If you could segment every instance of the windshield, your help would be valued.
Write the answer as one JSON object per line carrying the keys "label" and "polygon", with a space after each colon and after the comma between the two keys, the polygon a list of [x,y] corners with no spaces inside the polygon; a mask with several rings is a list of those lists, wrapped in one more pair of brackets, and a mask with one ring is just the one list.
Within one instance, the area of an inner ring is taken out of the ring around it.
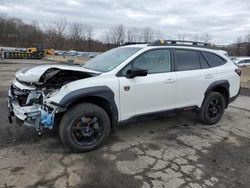
{"label": "windshield", "polygon": [[142,48],[136,47],[122,47],[120,48],[116,48],[108,51],[102,54],[87,62],[82,66],[85,68],[101,72],[107,72],[112,70],[119,65],[124,61],[141,49]]}

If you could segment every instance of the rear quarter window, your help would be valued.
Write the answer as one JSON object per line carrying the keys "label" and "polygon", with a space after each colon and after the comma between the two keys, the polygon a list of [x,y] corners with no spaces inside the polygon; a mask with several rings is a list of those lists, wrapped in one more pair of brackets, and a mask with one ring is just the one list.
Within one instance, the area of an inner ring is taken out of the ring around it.
{"label": "rear quarter window", "polygon": [[219,56],[215,54],[208,52],[202,52],[207,60],[210,66],[213,67],[220,66],[226,63],[226,60],[225,60]]}

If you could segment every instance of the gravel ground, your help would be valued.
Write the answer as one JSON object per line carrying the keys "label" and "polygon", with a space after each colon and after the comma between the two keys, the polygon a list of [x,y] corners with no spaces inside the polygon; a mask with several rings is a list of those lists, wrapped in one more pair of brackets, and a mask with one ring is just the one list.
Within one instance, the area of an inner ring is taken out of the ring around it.
{"label": "gravel ground", "polygon": [[26,127],[20,127],[15,124],[9,124],[7,118],[6,98],[8,85],[13,78],[14,72],[22,67],[32,64],[48,63],[40,61],[19,61],[4,63],[0,62],[0,106],[0,150],[0,187],[59,187],[126,187],[170,187],[250,187],[250,103],[249,90],[245,89],[236,101],[229,106],[225,113],[223,118],[217,125],[205,126],[198,122],[192,113],[175,114],[144,121],[133,123],[119,127],[118,131],[110,136],[107,142],[100,148],[94,151],[80,154],[70,153],[60,141],[56,131],[46,131],[42,137],[38,137],[34,129]]}

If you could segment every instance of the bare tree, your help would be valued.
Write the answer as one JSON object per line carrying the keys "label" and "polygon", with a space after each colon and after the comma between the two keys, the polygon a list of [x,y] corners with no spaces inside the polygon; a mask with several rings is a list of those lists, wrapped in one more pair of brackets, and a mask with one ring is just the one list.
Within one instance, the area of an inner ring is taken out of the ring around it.
{"label": "bare tree", "polygon": [[57,36],[61,38],[62,36],[63,38],[66,34],[66,29],[68,22],[67,24],[67,19],[64,17],[60,18],[57,19],[57,20],[53,22],[53,29]]}
{"label": "bare tree", "polygon": [[124,26],[125,25],[119,24],[121,25],[117,25],[111,28],[108,34],[110,35],[109,39],[111,43],[113,43],[117,45],[118,46],[124,42],[125,38],[125,34],[126,30]]}
{"label": "bare tree", "polygon": [[69,34],[70,38],[77,41],[77,40],[81,40],[86,38],[86,35],[84,25],[80,23],[73,23],[70,25]]}
{"label": "bare tree", "polygon": [[69,34],[69,38],[72,44],[72,48],[75,49],[82,50],[86,51],[86,50],[90,51],[92,46],[91,44],[92,42],[93,33],[94,31],[92,26],[80,23],[72,23],[71,25],[70,23]]}
{"label": "bare tree", "polygon": [[126,36],[126,41],[129,42],[138,42],[142,41],[141,35],[141,31],[142,32],[140,28],[135,27],[131,27],[127,29]]}
{"label": "bare tree", "polygon": [[63,49],[64,47],[64,41],[66,34],[67,21],[65,17],[61,17],[63,18],[58,18],[54,21],[52,25],[50,25],[48,31],[49,35],[53,41],[55,50],[56,49]]}
{"label": "bare tree", "polygon": [[126,38],[127,42],[152,42],[153,40],[162,38],[163,34],[161,32],[150,27],[138,28],[140,27],[131,27],[127,29]]}
{"label": "bare tree", "polygon": [[105,43],[109,44],[107,43],[112,43],[110,33],[109,32],[111,30],[106,31],[105,32],[102,37],[104,38],[102,39]]}
{"label": "bare tree", "polygon": [[82,42],[86,40],[86,35],[88,34],[86,34],[84,25],[80,23],[73,23],[70,25],[69,32],[69,39],[71,40],[72,44],[72,48],[75,49],[81,49],[83,44]]}
{"label": "bare tree", "polygon": [[[78,24],[70,24],[68,29],[68,24],[65,18],[60,18],[55,21],[49,25],[45,25],[41,28],[47,28],[45,29],[41,29],[40,24],[42,24],[37,22],[27,23],[24,22],[20,19],[9,17],[5,14],[0,13],[0,46],[25,47],[29,47],[33,44],[39,43],[44,44],[46,48],[53,48],[57,49],[68,50],[74,48],[77,50],[82,50],[103,51],[115,47],[115,45],[111,44],[106,44],[100,41],[94,40],[93,37],[94,30],[91,26],[80,23]],[[77,41],[77,43],[73,43]]]}
{"label": "bare tree", "polygon": [[38,24],[34,22],[30,24],[25,23],[20,19],[8,17],[8,16],[4,14],[0,14],[0,41],[1,45],[14,46],[19,47],[17,46],[25,47],[29,47],[33,44],[35,43],[39,43],[44,40],[43,36],[44,37],[43,31],[39,28]]}
{"label": "bare tree", "polygon": [[85,25],[85,29],[87,41],[87,48],[90,52],[92,49],[93,45],[92,44],[92,40],[94,39],[92,39],[94,34],[94,30],[92,26],[88,25]]}
{"label": "bare tree", "polygon": [[211,35],[208,33],[202,33],[201,36],[201,41],[206,43],[210,43],[212,40],[212,35]]}
{"label": "bare tree", "polygon": [[244,49],[243,49],[242,45],[243,41],[243,39],[241,36],[237,38],[236,43],[236,54],[240,56],[244,55],[243,54]]}
{"label": "bare tree", "polygon": [[179,34],[177,35],[178,39],[179,40],[180,40],[184,41],[186,38],[186,34]]}
{"label": "bare tree", "polygon": [[157,30],[155,30],[154,33],[154,38],[157,39],[163,39],[164,37],[163,38],[163,33],[161,31]]}
{"label": "bare tree", "polygon": [[210,43],[212,40],[212,35],[208,34],[210,33],[205,33],[197,34],[197,33],[192,37],[194,41],[202,42],[206,43]]}
{"label": "bare tree", "polygon": [[196,34],[193,35],[192,40],[199,42],[201,41],[200,35],[196,33]]}
{"label": "bare tree", "polygon": [[134,41],[134,37],[133,32],[131,28],[129,28],[128,30],[127,28],[127,32],[126,39],[127,37],[127,42],[133,42]]}
{"label": "bare tree", "polygon": [[154,40],[154,34],[155,34],[153,29],[149,27],[144,27],[141,33],[141,38],[142,42],[150,42]]}
{"label": "bare tree", "polygon": [[250,34],[247,34],[245,37],[245,44],[244,45],[245,49],[245,53],[244,54],[248,56],[250,55]]}
{"label": "bare tree", "polygon": [[227,47],[224,49],[228,51],[230,55],[235,56],[250,56],[250,34],[249,34],[245,36],[240,36],[236,39],[235,43],[232,44],[227,46]]}
{"label": "bare tree", "polygon": [[86,35],[87,40],[91,40],[92,39],[94,34],[94,30],[92,26],[90,25],[85,25],[85,29]]}

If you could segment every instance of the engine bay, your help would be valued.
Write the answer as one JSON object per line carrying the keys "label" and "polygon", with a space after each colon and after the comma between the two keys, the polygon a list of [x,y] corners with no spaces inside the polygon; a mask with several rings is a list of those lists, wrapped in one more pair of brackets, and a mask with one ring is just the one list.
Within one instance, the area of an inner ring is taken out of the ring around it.
{"label": "engine bay", "polygon": [[57,89],[70,82],[74,81],[91,77],[95,75],[96,74],[91,73],[78,71],[68,70],[62,70],[55,68],[50,68],[52,69],[48,69],[40,78],[39,82],[40,83],[35,85],[40,88],[53,89]]}

